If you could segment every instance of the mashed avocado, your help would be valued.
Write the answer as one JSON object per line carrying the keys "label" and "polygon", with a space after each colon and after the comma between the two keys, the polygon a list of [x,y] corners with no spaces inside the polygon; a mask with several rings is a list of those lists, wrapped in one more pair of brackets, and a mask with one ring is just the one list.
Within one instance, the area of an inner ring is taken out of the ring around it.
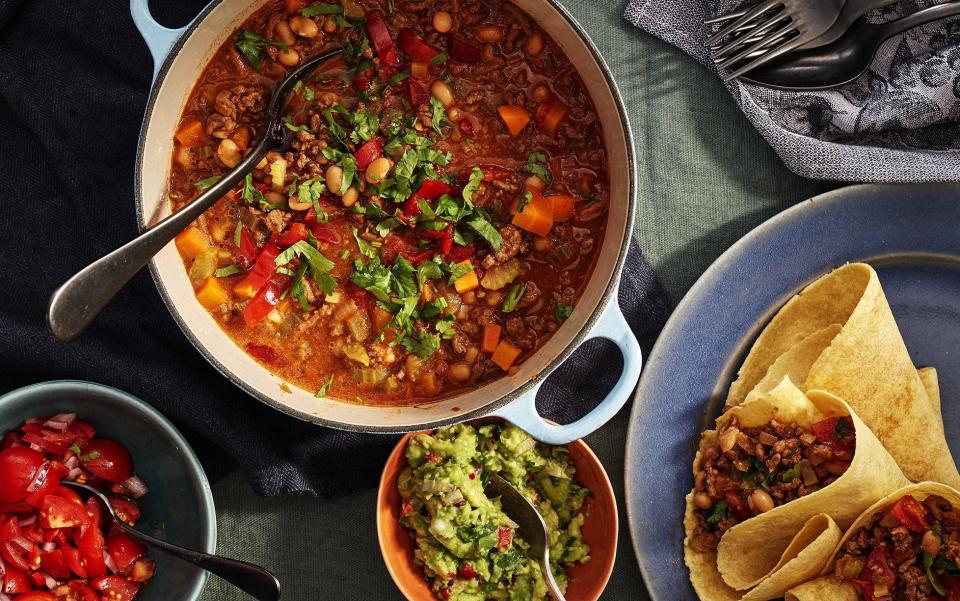
{"label": "mashed avocado", "polygon": [[525,542],[514,534],[517,524],[501,511],[499,498],[489,498],[483,490],[489,473],[496,472],[520,490],[538,509],[550,529],[551,570],[561,589],[566,589],[567,577],[563,566],[577,562],[588,563],[590,548],[583,542],[580,530],[584,519],[580,509],[589,491],[574,481],[575,469],[564,447],[550,447],[538,443],[522,430],[510,425],[490,424],[478,427],[461,424],[439,429],[432,435],[415,435],[406,450],[408,465],[398,477],[398,488],[403,501],[401,522],[409,529],[417,544],[415,560],[422,567],[437,596],[448,601],[482,601],[486,600],[537,601],[550,599],[538,562],[527,558]]}

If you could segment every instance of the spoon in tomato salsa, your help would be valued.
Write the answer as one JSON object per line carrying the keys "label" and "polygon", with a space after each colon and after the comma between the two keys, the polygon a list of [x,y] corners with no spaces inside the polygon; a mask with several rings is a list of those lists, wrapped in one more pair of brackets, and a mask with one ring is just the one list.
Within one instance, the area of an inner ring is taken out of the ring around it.
{"label": "spoon in tomato salsa", "polygon": [[[114,525],[119,527],[135,540],[149,547],[154,548],[213,573],[249,594],[260,601],[276,601],[280,599],[280,584],[276,577],[266,569],[244,562],[212,555],[178,546],[145,534],[127,524],[117,513],[114,506],[102,492],[95,488],[84,484],[64,480],[62,484],[96,501],[103,516],[108,516]],[[101,526],[109,528],[111,524],[105,520]]]}
{"label": "spoon in tomato salsa", "polygon": [[48,324],[53,334],[61,341],[69,341],[78,336],[129,280],[166,245],[229,191],[252,170],[269,151],[284,147],[288,142],[289,133],[281,120],[282,109],[288,92],[299,82],[313,72],[321,64],[341,54],[343,50],[338,48],[308,60],[288,75],[277,87],[266,110],[265,134],[261,140],[237,166],[191,202],[126,244],[92,263],[73,276],[52,294],[48,308]]}

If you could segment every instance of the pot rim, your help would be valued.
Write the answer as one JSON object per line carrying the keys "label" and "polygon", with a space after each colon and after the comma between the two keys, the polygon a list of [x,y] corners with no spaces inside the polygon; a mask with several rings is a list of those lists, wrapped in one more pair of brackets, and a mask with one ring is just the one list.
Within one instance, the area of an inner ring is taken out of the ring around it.
{"label": "pot rim", "polygon": [[[581,325],[577,334],[568,345],[538,372],[536,376],[514,388],[508,393],[469,411],[454,413],[449,417],[408,425],[356,424],[333,420],[314,414],[301,411],[255,389],[240,376],[229,370],[203,343],[193,332],[186,323],[160,275],[155,258],[149,262],[151,276],[167,309],[185,336],[201,355],[224,377],[252,397],[272,408],[297,419],[334,429],[367,433],[402,433],[436,428],[482,417],[519,399],[545,379],[583,344],[612,301],[617,302],[617,291],[632,237],[637,199],[637,169],[635,159],[635,142],[629,117],[620,91],[612,71],[587,32],[566,8],[557,0],[540,0],[556,11],[576,33],[587,48],[604,78],[621,120],[627,160],[627,213],[616,261],[604,291],[590,315]],[[209,4],[188,24],[170,48],[151,85],[137,146],[134,180],[137,227],[142,232],[146,230],[142,187],[143,165],[147,133],[162,85],[172,66],[186,42],[214,10],[226,0],[212,0]]]}

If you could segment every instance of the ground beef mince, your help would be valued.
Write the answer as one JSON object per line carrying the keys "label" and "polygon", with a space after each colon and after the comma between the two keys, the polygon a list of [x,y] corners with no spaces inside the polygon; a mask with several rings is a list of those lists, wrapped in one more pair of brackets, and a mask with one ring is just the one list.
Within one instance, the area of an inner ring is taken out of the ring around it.
{"label": "ground beef mince", "polygon": [[829,485],[847,470],[852,460],[855,440],[852,420],[848,417],[826,419],[807,427],[773,421],[760,427],[742,428],[736,418],[730,420],[717,432],[716,443],[702,450],[700,469],[696,474],[693,497],[698,523],[691,541],[695,549],[702,552],[715,550],[723,533],[742,521]]}
{"label": "ground beef mince", "polygon": [[176,240],[198,299],[239,346],[277,375],[311,392],[349,402],[386,405],[416,404],[460,393],[517,370],[571,314],[589,280],[605,232],[609,194],[608,164],[597,112],[575,68],[556,43],[529,16],[506,0],[270,0],[230,34],[211,60],[186,103],[175,137],[168,194],[175,210],[191,201],[247,156],[263,133],[264,110],[278,81],[309,58],[338,47],[345,51],[295,87],[283,112],[290,147],[268,153],[250,175]]}
{"label": "ground beef mince", "polygon": [[864,601],[918,601],[960,598],[960,572],[957,561],[960,556],[960,513],[946,500],[934,494],[921,501],[910,495],[905,495],[886,511],[879,512],[845,542],[835,563],[835,576],[855,585]]}

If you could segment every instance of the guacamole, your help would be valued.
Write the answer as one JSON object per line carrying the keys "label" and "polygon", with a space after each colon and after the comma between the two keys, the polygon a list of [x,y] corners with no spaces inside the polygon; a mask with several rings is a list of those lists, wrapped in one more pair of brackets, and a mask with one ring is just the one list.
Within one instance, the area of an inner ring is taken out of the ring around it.
{"label": "guacamole", "polygon": [[560,588],[566,590],[567,578],[564,565],[588,562],[590,549],[582,540],[581,529],[584,517],[580,510],[589,491],[575,482],[575,469],[565,447],[550,447],[538,443],[522,430],[510,425],[489,424],[478,427],[460,424],[440,429],[431,435],[415,435],[406,450],[408,465],[398,477],[398,487],[402,500],[402,521],[416,541],[415,562],[422,567],[438,598],[451,601],[482,601],[487,600],[532,601],[549,600],[549,594],[538,562],[527,558],[525,542],[515,534],[517,524],[501,510],[499,498],[489,498],[484,489],[489,473],[495,472],[518,488],[539,510],[550,530],[551,569]]}

